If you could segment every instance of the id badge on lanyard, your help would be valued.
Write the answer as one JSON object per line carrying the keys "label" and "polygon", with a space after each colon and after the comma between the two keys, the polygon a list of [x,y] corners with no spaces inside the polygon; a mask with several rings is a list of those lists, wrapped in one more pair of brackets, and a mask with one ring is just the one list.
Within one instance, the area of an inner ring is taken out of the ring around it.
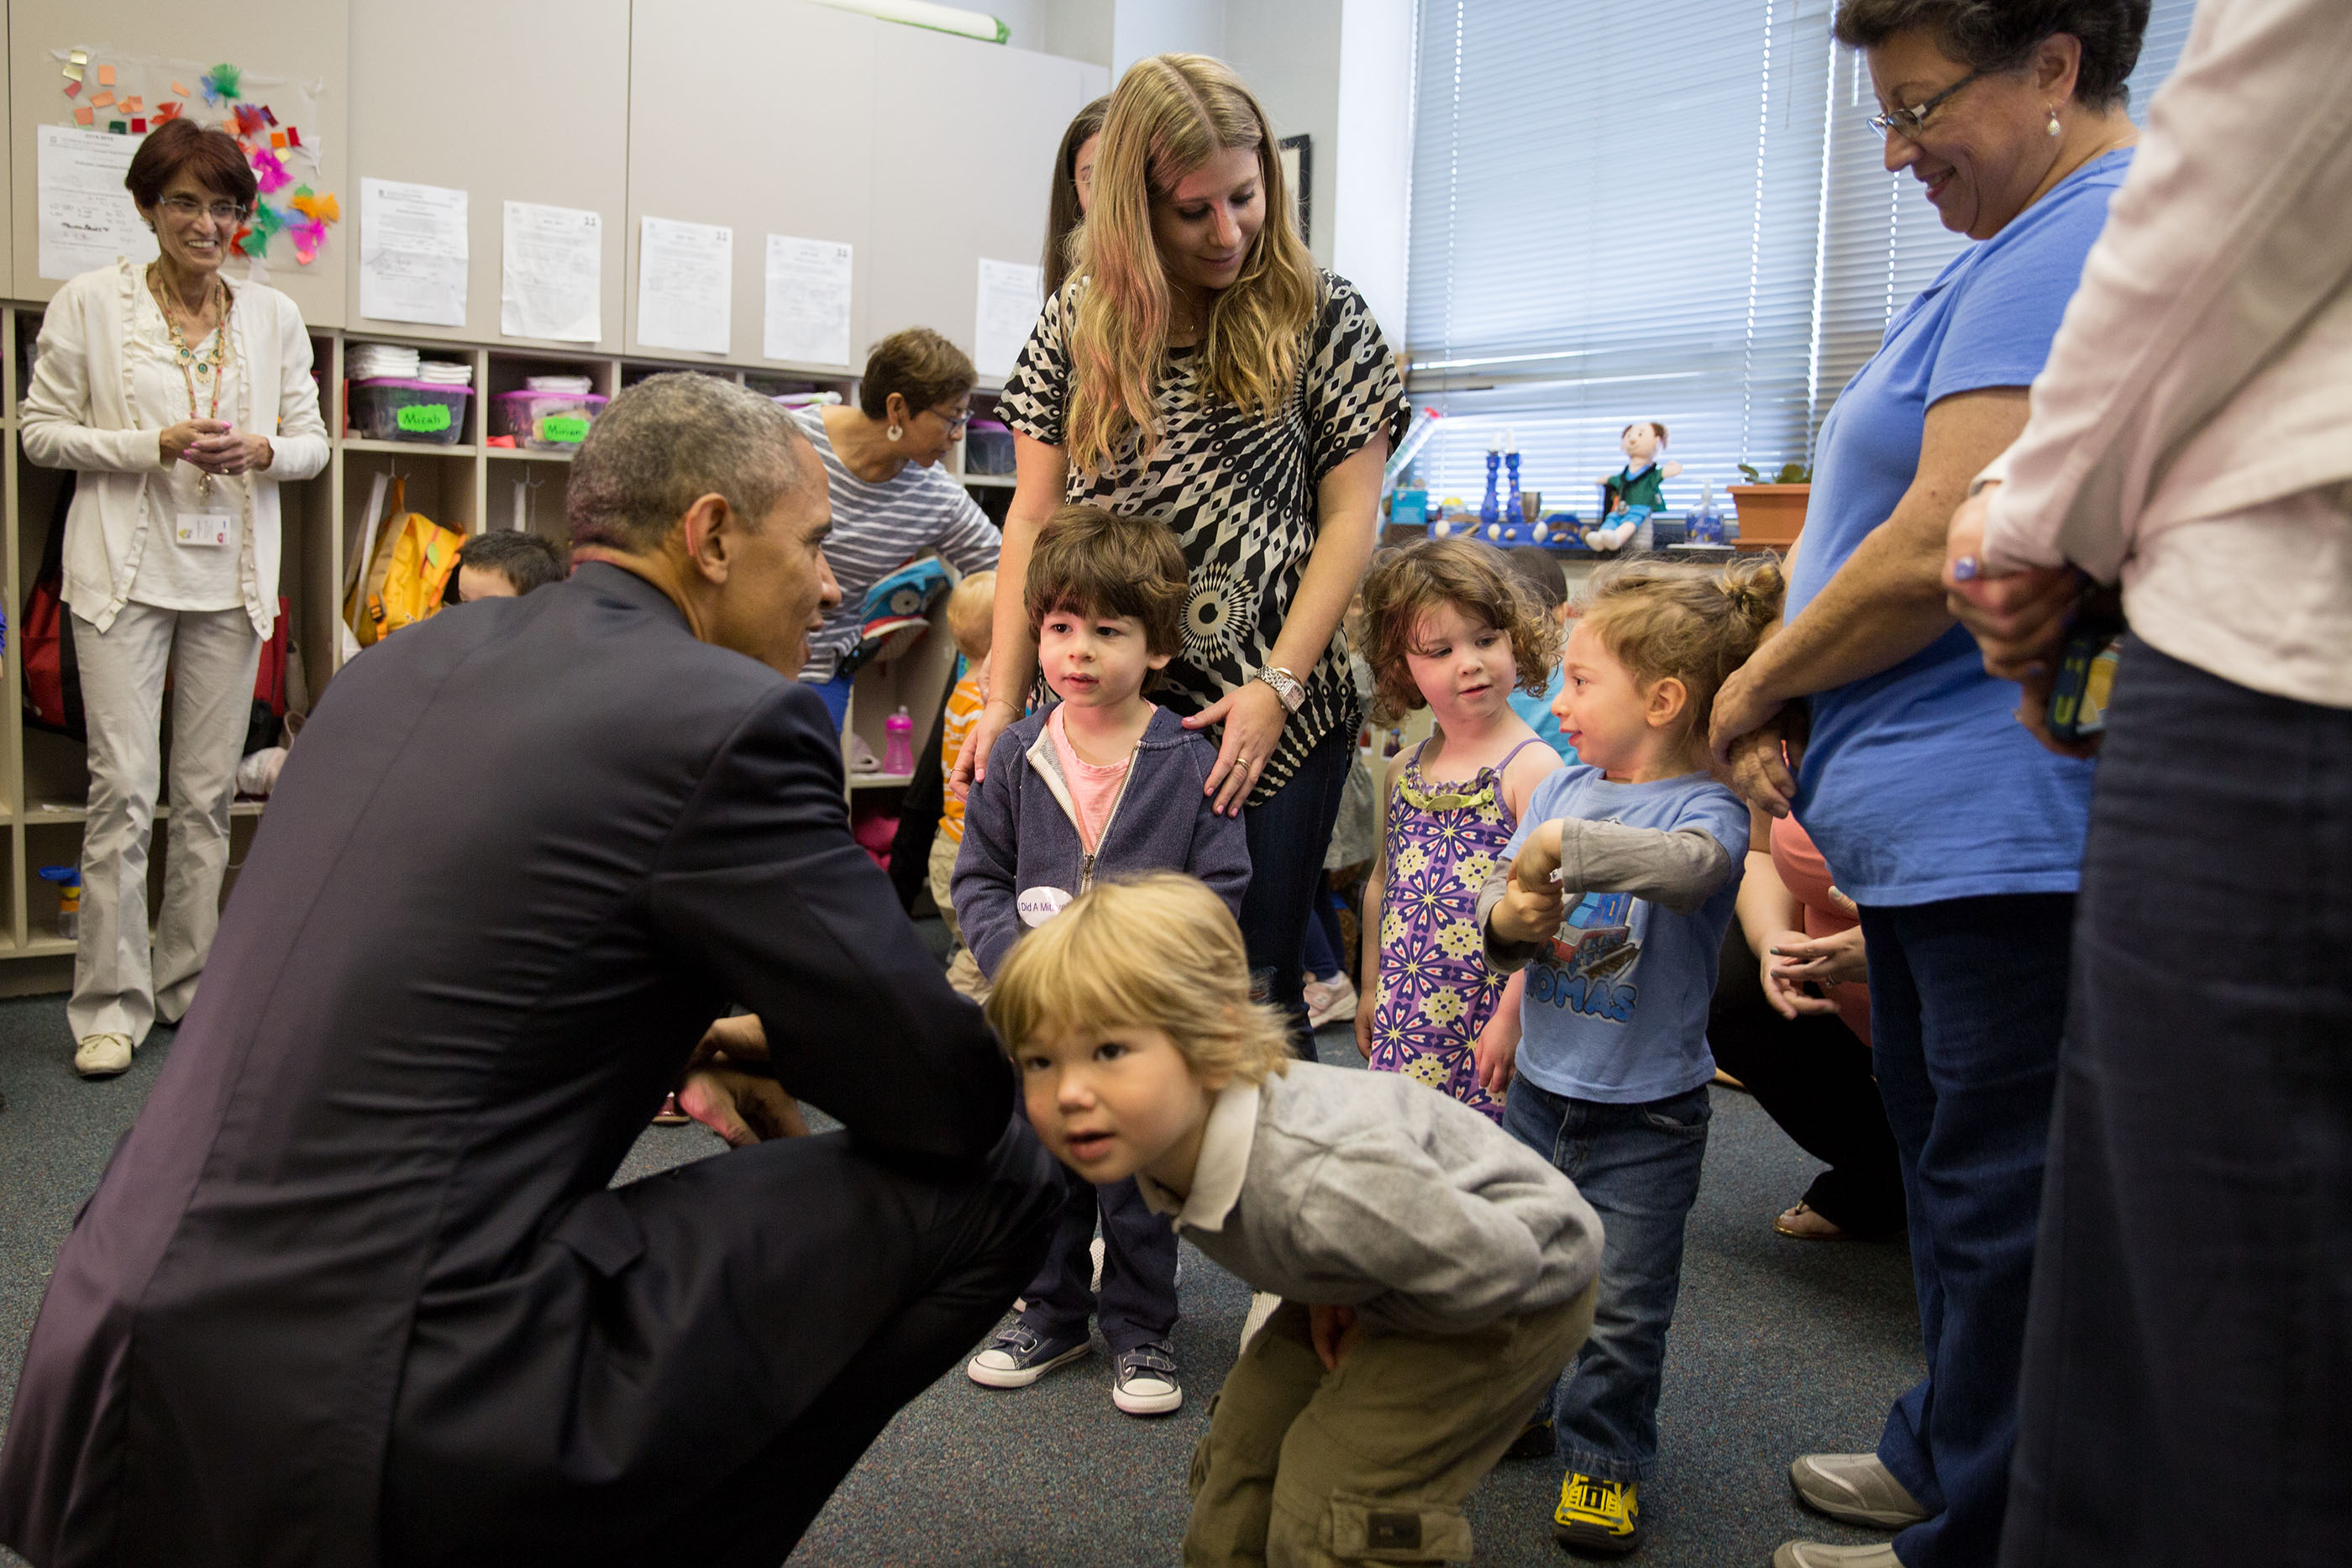
{"label": "id badge on lanyard", "polygon": [[178,509],[175,514],[174,542],[183,547],[207,549],[224,547],[228,543],[237,516],[229,510],[202,510]]}

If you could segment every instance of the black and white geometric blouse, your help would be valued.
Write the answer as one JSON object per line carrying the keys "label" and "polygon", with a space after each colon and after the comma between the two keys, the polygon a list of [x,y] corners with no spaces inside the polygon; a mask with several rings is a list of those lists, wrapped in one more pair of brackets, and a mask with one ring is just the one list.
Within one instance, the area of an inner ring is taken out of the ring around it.
{"label": "black and white geometric blouse", "polygon": [[[1383,433],[1392,447],[1407,428],[1409,411],[1391,351],[1359,292],[1346,280],[1325,271],[1293,395],[1280,420],[1265,423],[1202,397],[1197,350],[1171,348],[1154,400],[1162,437],[1150,460],[1138,459],[1136,434],[1095,475],[1070,470],[1066,498],[1124,515],[1155,516],[1174,530],[1188,565],[1190,594],[1182,650],[1164,672],[1183,709],[1202,707],[1251,681],[1268,659],[1318,535],[1318,485],[1334,467]],[[1045,305],[999,402],[999,415],[1014,430],[1051,445],[1064,445],[1070,367],[1063,323],[1087,283],[1078,278]],[[1335,729],[1353,730],[1361,720],[1341,631],[1311,672],[1298,672],[1307,694],[1248,800],[1259,804],[1286,783],[1310,747]]]}

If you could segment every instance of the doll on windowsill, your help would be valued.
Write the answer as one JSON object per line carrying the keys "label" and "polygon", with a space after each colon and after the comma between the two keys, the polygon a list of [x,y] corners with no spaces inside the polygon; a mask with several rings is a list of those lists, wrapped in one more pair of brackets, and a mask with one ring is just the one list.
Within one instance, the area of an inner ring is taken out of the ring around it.
{"label": "doll on windowsill", "polygon": [[1622,432],[1621,444],[1628,465],[1617,475],[1603,479],[1603,519],[1585,531],[1585,544],[1595,551],[1618,549],[1631,540],[1642,521],[1663,507],[1663,481],[1679,475],[1682,466],[1676,462],[1657,460],[1668,439],[1665,426],[1656,422],[1635,422]]}

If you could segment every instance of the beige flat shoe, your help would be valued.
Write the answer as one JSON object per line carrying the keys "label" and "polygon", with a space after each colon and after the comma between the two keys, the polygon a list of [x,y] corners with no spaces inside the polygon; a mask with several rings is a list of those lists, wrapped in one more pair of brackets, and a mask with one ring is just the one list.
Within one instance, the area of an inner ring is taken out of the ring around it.
{"label": "beige flat shoe", "polygon": [[[1932,1517],[1873,1453],[1858,1454],[1817,1453],[1799,1457],[1789,1469],[1791,1486],[1804,1504],[1840,1521],[1867,1528],[1900,1530]],[[1840,1561],[1833,1558],[1822,1560],[1832,1564]],[[1820,1547],[1816,1551],[1846,1550]]]}
{"label": "beige flat shoe", "polygon": [[1805,1541],[1791,1541],[1778,1548],[1772,1559],[1773,1568],[1904,1568],[1890,1544],[1857,1546],[1832,1545]]}
{"label": "beige flat shoe", "polygon": [[1779,1234],[1799,1239],[1832,1241],[1850,1239],[1848,1232],[1801,1201],[1775,1218],[1774,1228]]}
{"label": "beige flat shoe", "polygon": [[91,1079],[112,1077],[124,1072],[132,1064],[134,1049],[128,1035],[108,1032],[85,1037],[79,1041],[74,1059],[75,1071],[82,1077]]}

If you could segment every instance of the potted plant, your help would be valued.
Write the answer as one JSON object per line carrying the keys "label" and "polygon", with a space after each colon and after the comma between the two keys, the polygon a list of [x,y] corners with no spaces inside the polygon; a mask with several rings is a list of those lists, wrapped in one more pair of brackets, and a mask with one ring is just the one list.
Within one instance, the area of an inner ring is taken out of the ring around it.
{"label": "potted plant", "polygon": [[1807,465],[1790,462],[1768,481],[1757,467],[1744,463],[1737,465],[1748,483],[1728,486],[1737,508],[1739,528],[1738,543],[1744,549],[1783,549],[1795,544],[1801,531],[1809,501],[1811,472]]}

